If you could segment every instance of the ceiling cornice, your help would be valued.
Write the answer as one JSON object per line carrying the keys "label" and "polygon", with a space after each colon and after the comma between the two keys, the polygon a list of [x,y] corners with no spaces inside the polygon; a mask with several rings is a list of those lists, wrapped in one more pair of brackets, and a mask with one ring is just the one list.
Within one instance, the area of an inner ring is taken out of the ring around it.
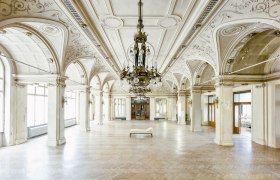
{"label": "ceiling cornice", "polygon": [[120,69],[112,58],[111,54],[110,53],[106,48],[103,41],[100,37],[97,31],[95,30],[96,28],[93,23],[90,22],[88,17],[84,15],[84,13],[81,8],[76,6],[80,6],[76,3],[76,1],[65,0],[61,0],[61,2],[57,3],[64,11],[64,12],[76,25],[76,26],[85,37],[99,54],[103,59],[106,63],[113,71],[118,77],[120,70]]}

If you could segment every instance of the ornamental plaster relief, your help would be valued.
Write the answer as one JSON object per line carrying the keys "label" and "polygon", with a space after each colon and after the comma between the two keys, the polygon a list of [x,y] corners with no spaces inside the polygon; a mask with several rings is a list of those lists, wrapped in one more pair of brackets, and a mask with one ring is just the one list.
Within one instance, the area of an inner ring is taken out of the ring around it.
{"label": "ornamental plaster relief", "polygon": [[[59,22],[67,27],[69,33],[68,42],[66,49],[64,62],[63,65],[64,67],[72,61],[81,58],[79,57],[92,56],[97,56],[95,51],[89,43],[72,22],[58,6],[53,0],[2,0],[0,3],[0,20],[15,18],[21,18],[23,17],[28,18],[32,18],[32,21],[37,21],[35,20],[37,17],[39,22],[45,19],[51,20]],[[45,24],[37,30],[48,36],[56,36],[59,32],[59,28],[55,25],[49,24]]]}
{"label": "ornamental plaster relief", "polygon": [[[214,38],[216,38],[214,33],[216,28],[221,25],[229,22],[253,18],[255,19],[257,18],[275,20],[276,22],[280,22],[280,0],[229,0],[220,10],[220,11],[210,22],[200,35],[191,43],[190,47],[185,51],[184,56],[186,58],[190,57],[194,54],[198,55],[205,59],[211,64],[215,66],[215,68],[219,66],[219,62],[217,61],[218,57],[216,53],[215,42]],[[234,26],[223,30],[222,35],[225,36],[229,36],[236,35],[240,32],[244,30],[244,26]]]}

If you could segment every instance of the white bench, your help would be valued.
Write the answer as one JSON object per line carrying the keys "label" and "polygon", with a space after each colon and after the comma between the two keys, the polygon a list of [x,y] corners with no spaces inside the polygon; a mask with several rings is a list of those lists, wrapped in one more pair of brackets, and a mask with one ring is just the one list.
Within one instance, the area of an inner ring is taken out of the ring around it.
{"label": "white bench", "polygon": [[146,129],[131,129],[130,132],[130,138],[132,134],[151,134],[149,135],[153,136],[153,129],[154,128],[150,127]]}

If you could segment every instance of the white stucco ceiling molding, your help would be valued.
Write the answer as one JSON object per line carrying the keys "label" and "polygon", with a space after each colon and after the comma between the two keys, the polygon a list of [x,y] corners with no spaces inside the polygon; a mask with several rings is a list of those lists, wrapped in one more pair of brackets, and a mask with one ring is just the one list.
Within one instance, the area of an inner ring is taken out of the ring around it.
{"label": "white stucco ceiling molding", "polygon": [[[218,65],[217,66],[217,72],[219,72],[219,74],[223,74],[228,71],[228,66],[227,61],[233,57],[232,53],[238,44],[247,36],[251,33],[256,31],[256,32],[260,30],[261,28],[261,23],[264,28],[270,27],[276,29],[280,29],[280,22],[272,19],[250,18],[252,19],[246,19],[236,20],[220,24],[221,25],[217,26],[213,29],[213,37],[216,52],[218,56],[217,61]],[[244,31],[243,32],[238,34],[238,35],[231,43],[228,47],[227,52],[224,57],[221,57],[221,52],[220,54],[221,49],[219,39],[220,32],[223,28],[236,25],[240,25],[241,24],[252,24],[248,30]]]}
{"label": "white stucco ceiling molding", "polygon": [[274,61],[266,63],[265,65],[265,69],[264,70],[265,74],[270,74],[280,72],[280,47],[267,59],[277,58]]}
{"label": "white stucco ceiling molding", "polygon": [[[13,29],[21,33],[22,33],[22,37],[18,39],[23,43],[27,43],[27,39],[29,38],[33,43],[33,44],[39,48],[44,57],[45,58],[39,59],[42,61],[40,62],[45,61],[43,63],[39,63],[39,60],[36,65],[32,64],[34,66],[39,66],[37,67],[45,70],[50,72],[49,73],[57,74],[61,74],[61,69],[59,60],[58,55],[56,50],[51,44],[45,36],[32,27],[29,26],[24,24],[17,23],[18,21],[21,22],[20,20],[25,20],[23,19],[19,19],[15,18],[17,19],[11,20],[12,19],[2,21],[1,24],[0,29],[8,29],[12,30]],[[35,53],[40,54],[40,52],[31,52],[36,50],[35,49],[30,50],[30,55]],[[23,59],[16,59],[15,57],[15,60],[25,61],[24,56]],[[45,67],[41,67],[42,65],[43,64],[47,65]],[[11,54],[15,53],[13,52],[9,51]],[[16,55],[12,55],[13,59]],[[19,69],[17,68],[18,69],[18,73],[20,73]],[[18,44],[19,43],[15,43],[14,45]],[[24,73],[28,73],[26,72],[21,72]],[[4,39],[5,35],[3,35]],[[22,64],[18,64],[18,66],[20,65]]]}
{"label": "white stucco ceiling molding", "polygon": [[44,24],[40,26],[40,30],[45,34],[47,34],[47,35],[56,37],[59,36],[60,29],[57,27],[53,25],[49,24]]}
{"label": "white stucco ceiling molding", "polygon": [[102,26],[106,28],[115,30],[119,29],[123,27],[123,20],[121,18],[111,15],[105,15],[107,16],[102,16],[98,19],[100,20]]}
{"label": "white stucco ceiling molding", "polygon": [[72,78],[73,74],[68,74],[71,73],[68,69],[72,67],[71,66],[76,68],[78,71],[79,72],[78,77],[75,77],[75,79],[80,79],[80,81],[77,81],[77,83],[85,85],[89,85],[89,81],[87,73],[83,65],[80,61],[76,60],[77,61],[71,62],[72,63],[66,65],[66,67],[64,71],[65,76],[68,76],[71,81],[72,80],[75,80],[70,78],[71,76]]}
{"label": "white stucco ceiling molding", "polygon": [[181,18],[179,16],[173,15],[169,15],[164,17],[160,19],[159,18],[158,25],[158,26],[162,28],[163,29],[169,29],[176,28],[176,26],[178,26],[181,21]]}
{"label": "white stucco ceiling molding", "polygon": [[193,78],[192,80],[194,85],[196,85],[200,84],[201,80],[201,78],[202,74],[206,67],[207,67],[208,63],[201,63],[194,73]]}
{"label": "white stucco ceiling molding", "polygon": [[[220,63],[216,48],[212,46],[217,46],[216,42],[216,36],[215,29],[222,24],[227,23],[231,21],[241,20],[246,20],[251,18],[268,19],[273,19],[279,22],[280,18],[280,1],[261,1],[263,2],[248,0],[228,0],[219,10],[217,14],[213,18],[207,26],[199,36],[200,38],[204,38],[206,40],[204,43],[210,42],[211,45],[207,47],[212,47],[215,52],[214,62],[218,68],[214,71],[220,71]],[[193,44],[201,44],[198,39],[193,41]]]}

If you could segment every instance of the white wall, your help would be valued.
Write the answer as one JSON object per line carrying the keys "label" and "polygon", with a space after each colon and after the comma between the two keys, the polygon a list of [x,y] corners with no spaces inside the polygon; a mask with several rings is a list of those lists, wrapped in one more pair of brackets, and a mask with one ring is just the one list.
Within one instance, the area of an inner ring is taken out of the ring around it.
{"label": "white wall", "polygon": [[0,132],[0,147],[4,146],[3,145],[3,142],[2,137],[3,139],[3,134],[4,133]]}
{"label": "white wall", "polygon": [[280,113],[279,115],[280,107],[280,81],[275,81],[271,82],[268,82],[267,85],[266,90],[267,88],[267,123],[267,145],[271,147],[278,148],[280,148]]}
{"label": "white wall", "polygon": [[253,141],[259,144],[264,145],[266,144],[265,139],[265,95],[265,89],[263,84],[259,84],[257,85],[253,85],[252,89],[251,93],[252,91],[252,124],[251,129],[252,127],[252,141]]}

